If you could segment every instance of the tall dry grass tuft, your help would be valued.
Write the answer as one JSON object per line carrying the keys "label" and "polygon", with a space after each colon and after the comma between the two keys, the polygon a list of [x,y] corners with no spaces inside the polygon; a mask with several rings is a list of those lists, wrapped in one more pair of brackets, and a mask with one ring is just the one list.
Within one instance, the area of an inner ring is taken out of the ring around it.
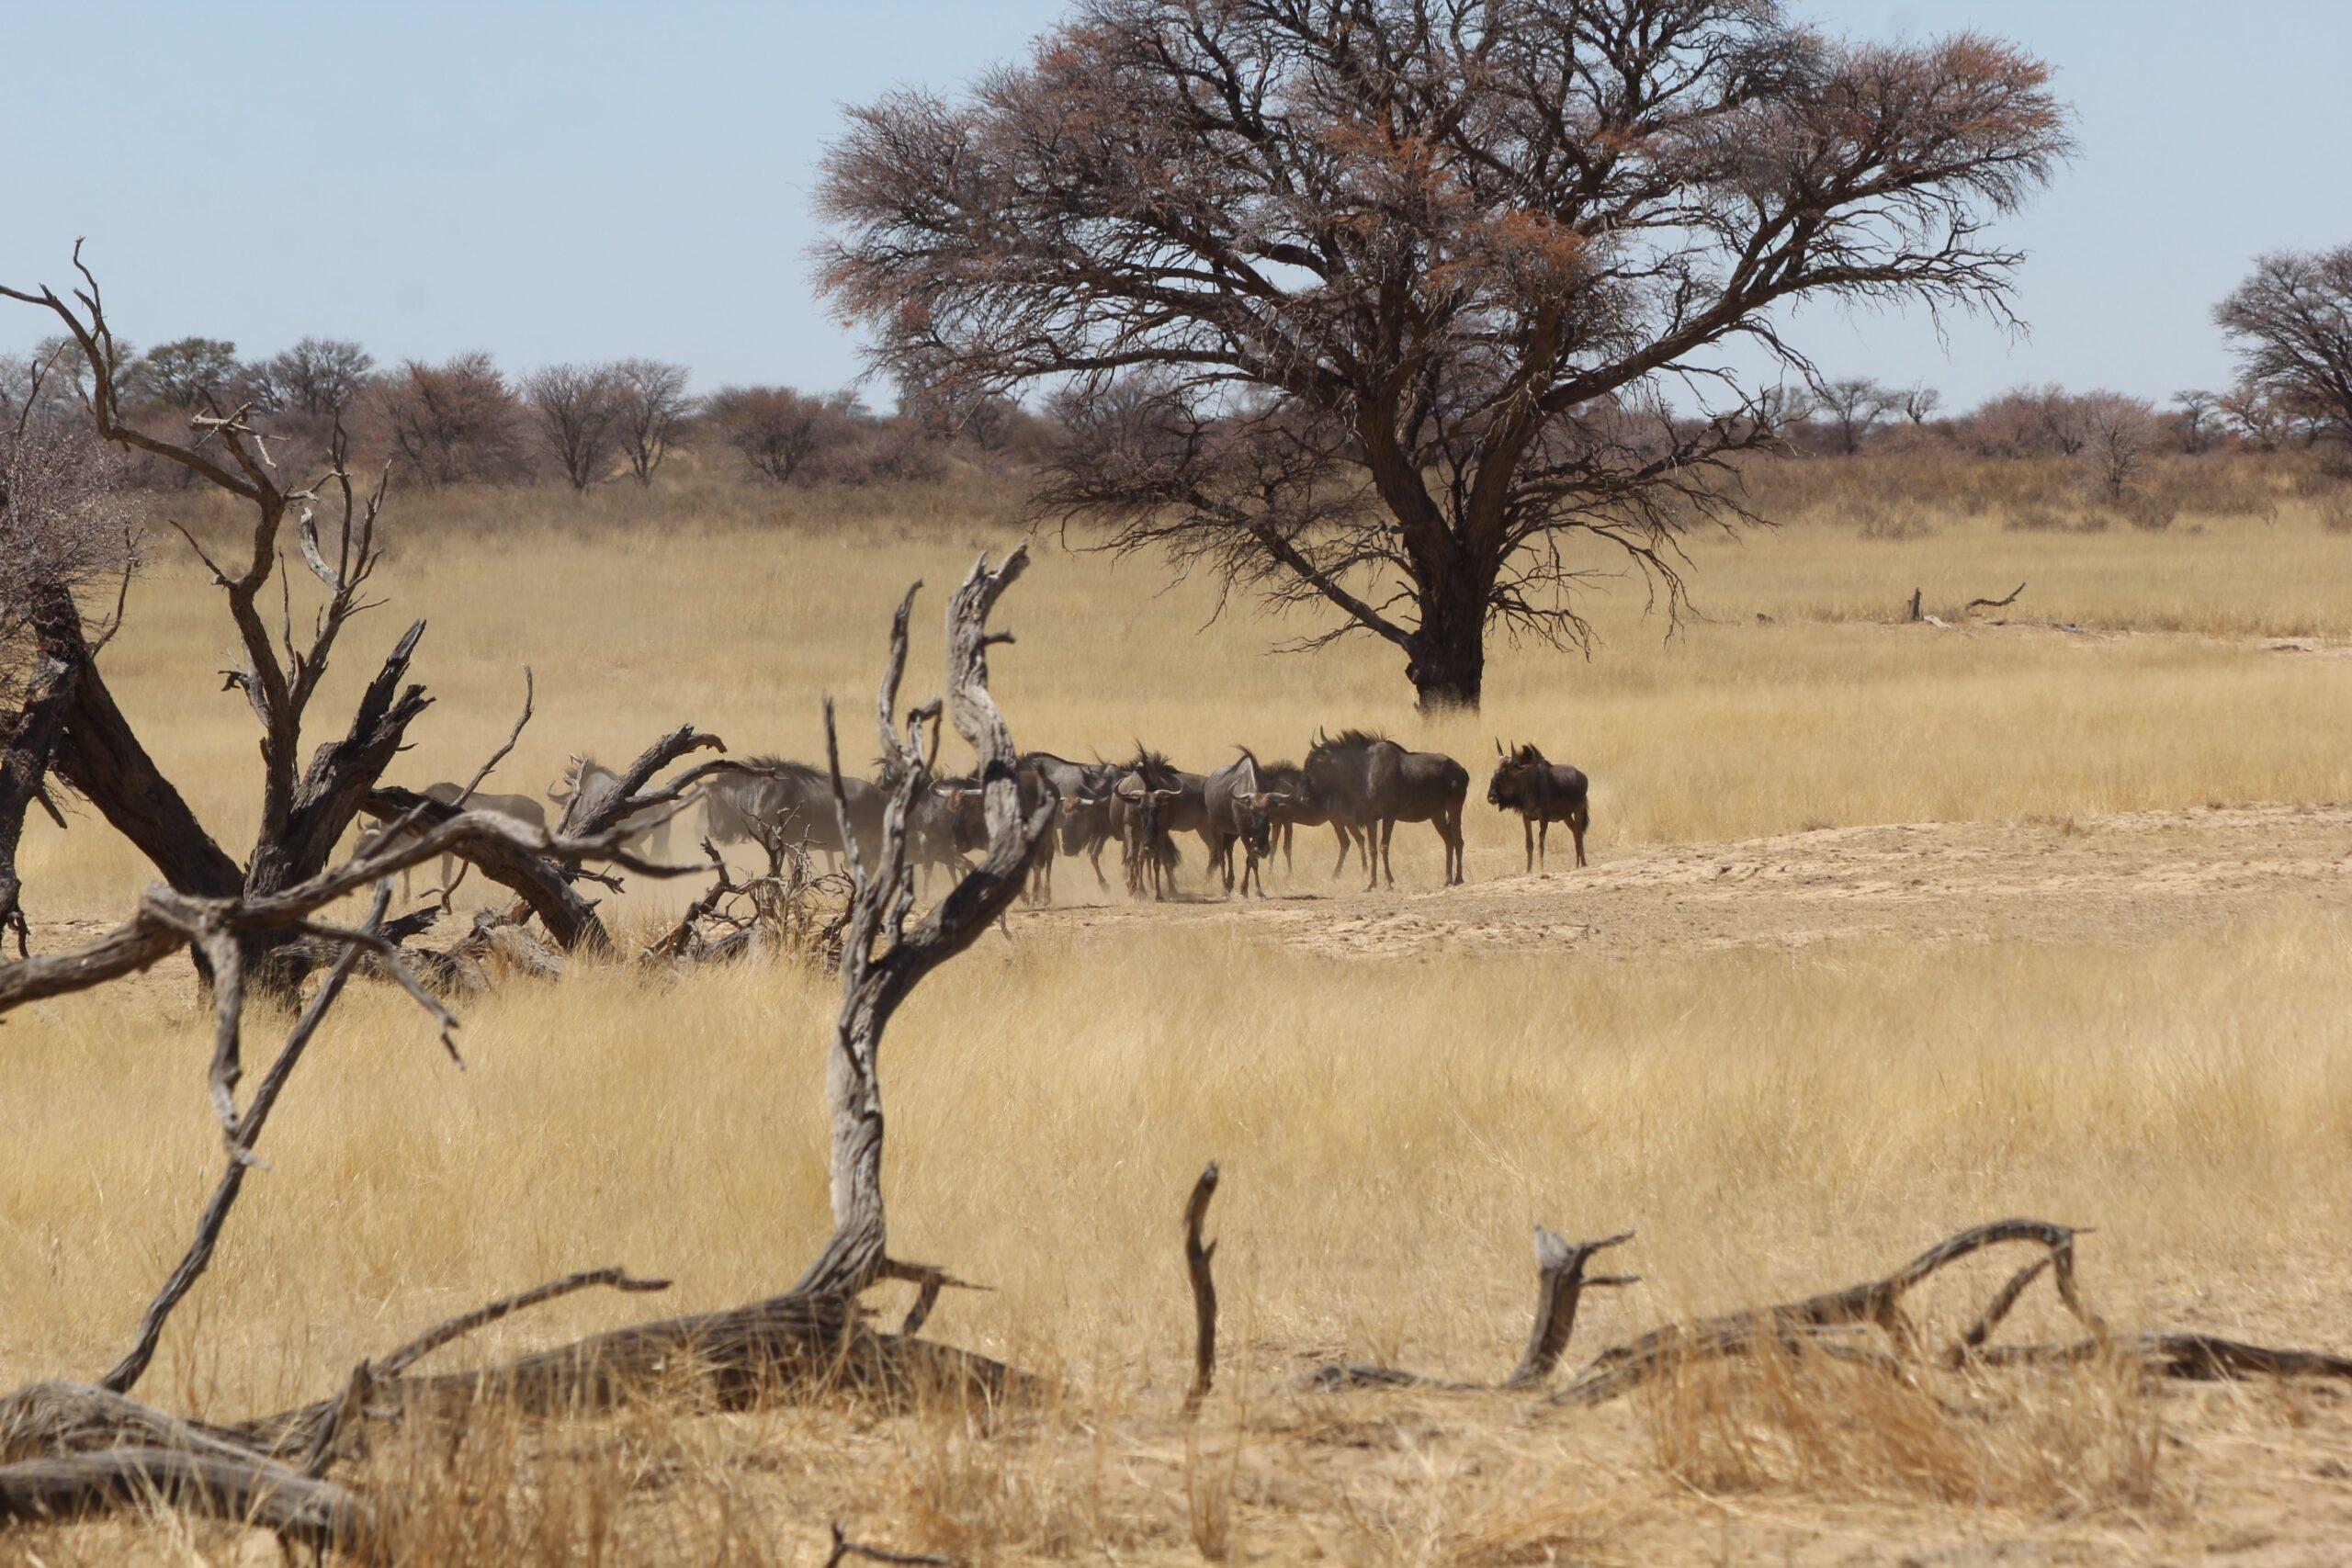
{"label": "tall dry grass tuft", "polygon": [[2135,1366],[2092,1362],[2033,1379],[1941,1377],[1929,1371],[1894,1377],[1880,1369],[1774,1347],[1751,1359],[1683,1365],[1636,1394],[1647,1461],[1668,1481],[1704,1495],[1775,1493],[1826,1499],[1927,1502],[2076,1517],[2117,1509],[2177,1511],[2188,1499],[2167,1460],[2173,1443],[2160,1403]]}

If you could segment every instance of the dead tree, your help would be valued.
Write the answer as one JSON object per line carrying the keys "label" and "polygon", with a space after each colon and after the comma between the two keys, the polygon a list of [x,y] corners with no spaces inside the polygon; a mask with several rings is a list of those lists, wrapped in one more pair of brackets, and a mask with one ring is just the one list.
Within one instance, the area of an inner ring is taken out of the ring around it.
{"label": "dead tree", "polygon": [[[1011,736],[988,690],[987,649],[1011,637],[987,629],[989,612],[1026,562],[1019,549],[994,571],[983,558],[949,603],[946,715],[978,754],[989,841],[983,858],[917,922],[908,819],[930,783],[942,703],[927,703],[909,716],[898,756],[902,771],[871,866],[852,848],[852,894],[841,964],[843,997],[826,1073],[833,1145],[833,1234],[790,1291],[741,1307],[639,1325],[475,1371],[407,1377],[416,1359],[508,1313],[586,1284],[653,1289],[616,1270],[591,1270],[459,1315],[377,1362],[361,1364],[339,1392],[289,1410],[221,1425],[184,1419],[130,1399],[173,1312],[201,1276],[254,1164],[254,1145],[310,1040],[363,954],[407,973],[382,929],[392,874],[450,852],[491,861],[489,845],[557,867],[597,862],[661,874],[628,855],[620,818],[647,797],[651,773],[708,739],[685,728],[656,744],[597,799],[575,800],[563,831],[550,835],[486,811],[406,820],[353,860],[279,893],[201,899],[154,888],[126,925],[79,950],[0,967],[0,1010],[122,976],[192,942],[217,957],[215,1102],[227,1142],[224,1170],[187,1252],[143,1314],[130,1353],[95,1383],[43,1382],[0,1398],[0,1521],[71,1517],[161,1500],[195,1512],[250,1521],[313,1545],[373,1557],[386,1551],[370,1503],[322,1476],[368,1423],[451,1413],[489,1401],[549,1418],[600,1409],[651,1393],[684,1391],[724,1409],[850,1384],[889,1395],[950,1387],[990,1401],[1026,1393],[1035,1380],[998,1362],[913,1338],[951,1279],[944,1270],[888,1255],[880,1179],[883,1125],[876,1053],[890,1015],[923,977],[974,942],[1015,899],[1033,847],[1052,826],[1051,802],[1021,809]],[[249,1102],[235,1100],[243,989],[237,954],[263,931],[340,944],[339,954]],[[865,1325],[856,1298],[887,1278],[914,1282],[918,1292],[896,1335]],[[348,930],[319,924],[311,917],[333,899],[371,883],[379,890],[368,922]],[[913,591],[898,611],[878,710],[894,716]],[[448,1036],[455,1021],[412,975],[404,981]],[[604,823],[593,838],[570,833],[580,823]],[[835,760],[836,806],[846,809]]]}
{"label": "dead tree", "polygon": [[[304,489],[280,479],[264,431],[250,423],[246,407],[197,415],[187,443],[165,440],[125,421],[117,401],[118,349],[96,279],[75,246],[74,265],[83,281],[70,301],[46,287],[33,292],[0,287],[0,295],[46,308],[64,325],[89,367],[87,407],[97,436],[170,463],[245,505],[250,521],[236,555],[221,563],[188,535],[187,542],[223,594],[240,650],[223,688],[243,694],[259,723],[262,767],[260,829],[242,866],[208,832],[138,740],[98,673],[93,644],[69,595],[49,606],[40,627],[40,656],[55,667],[51,700],[62,708],[54,725],[18,725],[8,764],[17,774],[52,772],[135,843],[177,893],[204,897],[277,895],[317,874],[429,699],[406,675],[424,623],[415,623],[392,645],[341,735],[303,758],[308,712],[345,625],[378,604],[365,595],[381,554],[377,531],[386,484],[355,485],[338,436],[329,471]],[[252,979],[288,992],[302,975],[301,950],[269,934],[244,939]],[[290,587],[278,573],[280,550],[290,542],[325,592],[306,635],[297,636]]]}

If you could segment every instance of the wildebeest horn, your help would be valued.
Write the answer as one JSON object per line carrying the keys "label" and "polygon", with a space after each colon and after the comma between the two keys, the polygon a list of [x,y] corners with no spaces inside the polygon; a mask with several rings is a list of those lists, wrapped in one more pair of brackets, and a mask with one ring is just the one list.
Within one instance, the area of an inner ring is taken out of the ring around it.
{"label": "wildebeest horn", "polygon": [[1183,793],[1181,788],[1167,788],[1165,789],[1153,789],[1150,793],[1153,799],[1163,799],[1174,797]]}

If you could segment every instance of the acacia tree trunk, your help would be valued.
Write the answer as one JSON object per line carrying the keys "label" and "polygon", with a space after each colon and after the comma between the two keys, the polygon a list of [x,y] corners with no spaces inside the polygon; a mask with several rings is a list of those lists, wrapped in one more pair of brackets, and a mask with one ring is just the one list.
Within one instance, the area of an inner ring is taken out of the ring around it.
{"label": "acacia tree trunk", "polygon": [[1420,622],[1413,636],[1407,673],[1416,689],[1419,709],[1427,716],[1452,710],[1477,710],[1483,688],[1487,590],[1480,573],[1450,560],[1425,567],[1417,594]]}

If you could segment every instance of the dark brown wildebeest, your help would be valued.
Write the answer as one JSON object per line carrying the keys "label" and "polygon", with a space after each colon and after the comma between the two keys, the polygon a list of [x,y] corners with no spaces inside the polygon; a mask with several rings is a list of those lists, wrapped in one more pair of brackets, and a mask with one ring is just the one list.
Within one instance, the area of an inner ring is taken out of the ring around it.
{"label": "dark brown wildebeest", "polygon": [[1333,738],[1319,733],[1303,765],[1316,797],[1336,823],[1363,834],[1371,887],[1395,884],[1388,848],[1396,822],[1430,821],[1445,845],[1447,886],[1464,881],[1462,818],[1470,776],[1461,763],[1440,752],[1410,751],[1383,736],[1351,728]]}
{"label": "dark brown wildebeest", "polygon": [[1283,796],[1281,804],[1270,811],[1273,841],[1284,857],[1286,874],[1294,869],[1293,853],[1295,828],[1332,825],[1338,840],[1339,854],[1330,875],[1336,876],[1342,868],[1355,840],[1351,828],[1333,821],[1327,807],[1316,796],[1303,767],[1289,761],[1260,762],[1258,770],[1262,789]]}
{"label": "dark brown wildebeest", "polygon": [[[1075,762],[1048,752],[1035,751],[1023,754],[1018,764],[1023,771],[1034,771],[1059,798],[1057,830],[1059,853],[1071,856],[1087,855],[1102,890],[1107,892],[1108,884],[1100,863],[1102,848],[1115,838],[1110,819],[1110,795],[1120,770],[1098,759],[1091,763]],[[1048,899],[1051,892],[1051,869],[1049,862],[1043,872]]]}
{"label": "dark brown wildebeest", "polygon": [[1232,862],[1234,844],[1240,844],[1246,858],[1239,883],[1246,897],[1254,876],[1259,897],[1264,897],[1261,862],[1272,855],[1272,810],[1287,802],[1285,795],[1264,788],[1256,759],[1247,748],[1240,748],[1237,761],[1205,776],[1204,798],[1212,865],[1222,867],[1225,891],[1230,896],[1236,883]]}
{"label": "dark brown wildebeest", "polygon": [[[1204,794],[1205,776],[1176,768],[1165,756],[1138,744],[1135,758],[1121,766],[1111,806],[1111,818],[1127,849],[1129,890],[1139,893],[1148,879],[1155,886],[1163,875],[1169,891],[1174,891],[1174,868],[1180,859],[1171,835],[1180,832],[1194,832],[1209,844]],[[1149,798],[1151,821],[1148,826],[1136,823],[1137,807]]]}
{"label": "dark brown wildebeest", "polygon": [[1141,772],[1125,773],[1113,788],[1114,814],[1122,828],[1124,863],[1128,891],[1133,896],[1141,896],[1148,886],[1153,899],[1161,899],[1174,890],[1174,872],[1180,857],[1163,816],[1171,804],[1182,801],[1183,792],[1180,786],[1153,787]]}
{"label": "dark brown wildebeest", "polygon": [[[985,817],[985,791],[979,778],[967,774],[936,780],[931,789],[937,805],[918,810],[917,816],[929,831],[937,821],[944,820],[953,854],[966,858],[986,848],[989,839]],[[1029,754],[1016,760],[1015,772],[1021,810],[1026,817],[1051,797],[1060,796],[1050,773],[1033,760],[1046,754]],[[1052,902],[1052,867],[1056,846],[1052,835],[1046,835],[1034,847],[1023,896],[1030,903]]]}
{"label": "dark brown wildebeest", "polygon": [[1572,765],[1550,763],[1532,742],[1507,750],[1498,739],[1498,761],[1487,795],[1491,807],[1521,813],[1527,838],[1527,870],[1534,872],[1544,851],[1550,822],[1564,821],[1573,836],[1577,867],[1587,865],[1583,840],[1589,823],[1588,776]]}
{"label": "dark brown wildebeest", "polygon": [[[442,804],[505,814],[543,830],[548,827],[543,804],[534,796],[476,792],[469,795],[462,785],[449,781],[432,784],[422,792],[427,798]],[[409,829],[393,836],[390,822],[363,829],[356,841],[357,853],[365,854],[390,843],[404,847],[423,835],[418,829]],[[445,852],[439,863],[440,888],[446,892],[451,886],[456,856]],[[401,872],[401,897],[411,897],[413,867]]]}

